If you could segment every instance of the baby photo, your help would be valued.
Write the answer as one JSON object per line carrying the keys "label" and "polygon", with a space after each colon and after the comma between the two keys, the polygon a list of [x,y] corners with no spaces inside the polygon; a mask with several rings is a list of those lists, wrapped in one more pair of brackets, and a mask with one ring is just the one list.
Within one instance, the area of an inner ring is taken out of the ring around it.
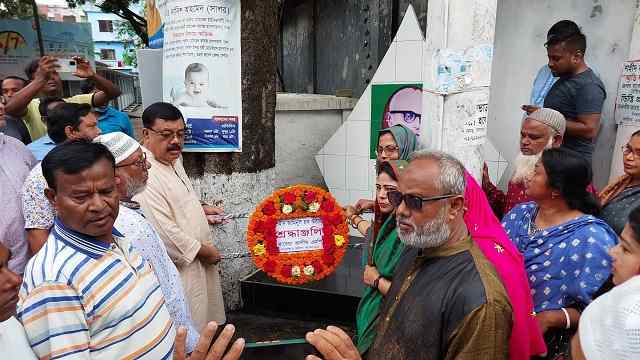
{"label": "baby photo", "polygon": [[[206,66],[200,63],[191,63],[186,67],[185,72],[184,85],[185,91],[177,95],[178,96],[173,95],[174,100],[173,103],[178,106],[203,107],[208,107],[219,108],[223,107],[214,100],[209,91],[209,84],[210,80],[209,75],[209,71]],[[175,89],[171,92],[174,93]]]}

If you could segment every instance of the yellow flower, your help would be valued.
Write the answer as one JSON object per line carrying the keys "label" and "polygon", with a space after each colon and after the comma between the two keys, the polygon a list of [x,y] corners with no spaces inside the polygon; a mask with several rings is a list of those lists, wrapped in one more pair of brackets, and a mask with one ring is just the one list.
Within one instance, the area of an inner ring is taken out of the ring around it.
{"label": "yellow flower", "polygon": [[341,235],[335,235],[334,237],[336,246],[339,247],[343,246],[345,242],[345,238]]}
{"label": "yellow flower", "polygon": [[253,251],[255,256],[261,256],[265,255],[266,252],[265,247],[263,244],[258,244],[253,247]]}

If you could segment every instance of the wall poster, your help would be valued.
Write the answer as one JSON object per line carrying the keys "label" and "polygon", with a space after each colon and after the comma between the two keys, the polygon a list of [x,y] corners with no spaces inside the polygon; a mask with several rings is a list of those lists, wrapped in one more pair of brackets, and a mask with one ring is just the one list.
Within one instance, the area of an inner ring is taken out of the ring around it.
{"label": "wall poster", "polygon": [[241,57],[240,36],[240,0],[168,0],[158,3],[162,17],[162,25],[164,34],[163,47],[163,100],[177,106],[185,118],[187,129],[184,148],[185,152],[240,152],[242,141]]}

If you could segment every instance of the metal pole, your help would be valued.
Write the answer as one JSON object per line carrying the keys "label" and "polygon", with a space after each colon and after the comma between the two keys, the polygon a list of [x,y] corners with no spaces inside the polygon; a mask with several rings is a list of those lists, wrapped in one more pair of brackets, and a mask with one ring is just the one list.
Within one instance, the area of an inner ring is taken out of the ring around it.
{"label": "metal pole", "polygon": [[36,28],[37,37],[39,48],[40,56],[44,56],[45,55],[43,42],[41,30],[40,22],[37,5],[35,0],[32,0],[31,2],[34,19],[35,28]]}

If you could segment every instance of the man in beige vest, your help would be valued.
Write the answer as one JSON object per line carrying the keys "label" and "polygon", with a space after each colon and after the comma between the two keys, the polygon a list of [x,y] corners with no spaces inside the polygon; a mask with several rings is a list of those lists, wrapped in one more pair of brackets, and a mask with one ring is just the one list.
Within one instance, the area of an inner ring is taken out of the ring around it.
{"label": "man in beige vest", "polygon": [[226,322],[218,266],[221,257],[218,250],[213,244],[209,225],[217,223],[213,219],[223,211],[201,203],[183,167],[181,153],[185,137],[185,123],[181,112],[171,104],[159,102],[148,106],[143,113],[143,142],[147,159],[151,164],[146,190],[135,198],[141,205],[148,219],[156,229],[165,244],[168,254],[175,264],[180,274],[196,328],[201,329],[210,321],[216,321],[219,325]]}

